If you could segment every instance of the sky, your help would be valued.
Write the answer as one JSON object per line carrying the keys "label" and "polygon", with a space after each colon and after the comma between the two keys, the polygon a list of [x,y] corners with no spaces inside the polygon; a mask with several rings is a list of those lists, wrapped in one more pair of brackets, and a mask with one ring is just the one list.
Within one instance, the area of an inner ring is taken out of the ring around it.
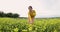
{"label": "sky", "polygon": [[0,0],[0,11],[2,11],[6,13],[10,13],[10,12],[14,13],[18,13],[20,16],[21,17],[27,17],[28,15],[28,6],[32,6],[33,8],[36,12],[36,17],[60,17],[60,0]]}

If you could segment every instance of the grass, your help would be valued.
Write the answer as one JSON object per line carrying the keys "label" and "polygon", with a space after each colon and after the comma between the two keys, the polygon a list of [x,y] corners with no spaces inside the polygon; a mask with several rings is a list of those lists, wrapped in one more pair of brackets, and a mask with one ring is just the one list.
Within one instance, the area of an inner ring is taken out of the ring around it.
{"label": "grass", "polygon": [[0,18],[0,32],[60,32],[60,18],[53,18],[47,19],[49,18],[43,19],[35,19],[35,21],[33,25],[31,25],[27,23],[27,19],[23,19],[15,18]]}

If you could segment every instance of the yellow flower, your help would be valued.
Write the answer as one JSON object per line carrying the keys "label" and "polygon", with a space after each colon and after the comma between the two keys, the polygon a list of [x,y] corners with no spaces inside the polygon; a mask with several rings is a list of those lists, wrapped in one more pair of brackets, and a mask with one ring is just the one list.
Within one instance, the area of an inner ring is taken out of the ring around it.
{"label": "yellow flower", "polygon": [[29,29],[30,32],[32,29],[32,27],[27,28]]}
{"label": "yellow flower", "polygon": [[32,28],[32,24],[29,24],[28,27],[30,28],[28,28],[31,32]]}
{"label": "yellow flower", "polygon": [[26,32],[25,31],[27,32],[27,30],[22,30],[22,32]]}
{"label": "yellow flower", "polygon": [[19,32],[17,31],[20,29],[16,28],[14,30],[15,32]]}

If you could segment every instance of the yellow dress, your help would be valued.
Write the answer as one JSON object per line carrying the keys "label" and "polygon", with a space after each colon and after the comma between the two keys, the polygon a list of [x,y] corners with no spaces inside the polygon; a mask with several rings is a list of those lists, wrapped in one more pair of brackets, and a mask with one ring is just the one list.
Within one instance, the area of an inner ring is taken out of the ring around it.
{"label": "yellow dress", "polygon": [[28,17],[32,19],[32,18],[36,16],[36,13],[34,9],[31,13],[29,10],[28,15]]}

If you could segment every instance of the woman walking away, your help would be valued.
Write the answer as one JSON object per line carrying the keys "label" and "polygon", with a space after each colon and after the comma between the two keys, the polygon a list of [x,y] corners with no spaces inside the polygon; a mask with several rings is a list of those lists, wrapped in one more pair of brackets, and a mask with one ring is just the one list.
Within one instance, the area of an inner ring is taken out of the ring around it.
{"label": "woman walking away", "polygon": [[28,20],[29,24],[33,24],[34,23],[34,19],[36,15],[35,9],[34,11],[32,7],[33,6],[29,6],[28,9],[29,10],[28,15]]}

